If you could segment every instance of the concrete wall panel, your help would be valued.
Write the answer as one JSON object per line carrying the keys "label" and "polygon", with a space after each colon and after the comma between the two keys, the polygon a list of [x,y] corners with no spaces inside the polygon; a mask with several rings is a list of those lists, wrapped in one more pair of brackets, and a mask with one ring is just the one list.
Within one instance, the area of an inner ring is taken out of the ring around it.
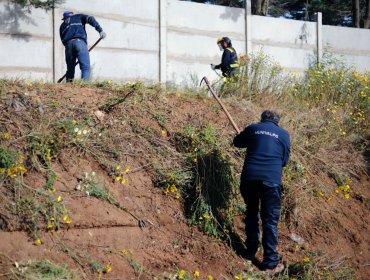
{"label": "concrete wall panel", "polygon": [[8,34],[12,35],[12,39],[22,41],[26,41],[30,40],[30,37],[35,38],[45,38],[52,39],[53,35],[52,30],[53,30],[52,21],[52,14],[41,9],[21,9],[20,6],[14,4],[7,1],[0,1],[0,34]]}
{"label": "concrete wall panel", "polygon": [[[158,61],[156,53],[129,51],[131,50],[115,52],[111,50],[99,49],[94,53],[92,53],[91,58],[92,73],[93,79],[98,78],[101,80],[114,80],[123,81],[140,79],[156,81],[158,80]],[[154,63],[147,63],[151,61]]]}
{"label": "concrete wall panel", "polygon": [[53,32],[52,15],[40,9],[34,9],[26,10],[22,9],[18,6],[7,1],[1,1],[0,6],[0,77],[15,78],[20,78],[36,80],[51,80],[53,75]]}
{"label": "concrete wall panel", "polygon": [[252,48],[254,52],[262,50],[267,54],[271,56],[286,69],[291,69],[292,71],[303,72],[308,66],[310,60],[314,58],[314,51],[316,48],[317,40],[316,23],[291,20],[258,16],[252,16]]}
{"label": "concrete wall panel", "polygon": [[174,30],[178,30],[185,33],[204,33],[209,36],[217,38],[227,35],[235,39],[244,40],[245,32],[244,25],[245,16],[244,9],[219,6],[181,1],[173,0],[169,0],[167,7],[167,20],[168,28]]}
{"label": "concrete wall panel", "polygon": [[323,25],[323,43],[324,51],[331,53],[337,58],[346,62],[346,63],[355,67],[359,70],[362,71],[370,69],[370,32],[369,30],[353,28],[345,28],[329,26]]}
{"label": "concrete wall panel", "polygon": [[304,45],[308,45],[315,46],[317,38],[316,33],[316,23],[312,22],[307,22],[301,21],[267,17],[252,15],[252,40],[255,42],[265,42],[265,44],[276,44],[274,43],[285,44],[289,48],[292,44],[296,47],[300,47]]}
{"label": "concrete wall panel", "polygon": [[260,45],[254,45],[253,48],[253,52],[256,54],[261,51],[266,54],[270,56],[271,60],[279,64],[287,70],[295,72],[304,72],[311,61],[315,59],[313,51],[308,51],[304,49],[291,49],[283,47],[277,46],[273,46],[269,45],[261,47]]}

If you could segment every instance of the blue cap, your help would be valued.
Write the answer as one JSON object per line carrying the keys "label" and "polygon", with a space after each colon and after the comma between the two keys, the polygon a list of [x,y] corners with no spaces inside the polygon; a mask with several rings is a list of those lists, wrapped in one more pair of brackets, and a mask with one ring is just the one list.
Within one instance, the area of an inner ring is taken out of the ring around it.
{"label": "blue cap", "polygon": [[62,20],[63,20],[71,16],[71,14],[72,14],[74,13],[70,11],[66,11],[63,13],[63,17]]}

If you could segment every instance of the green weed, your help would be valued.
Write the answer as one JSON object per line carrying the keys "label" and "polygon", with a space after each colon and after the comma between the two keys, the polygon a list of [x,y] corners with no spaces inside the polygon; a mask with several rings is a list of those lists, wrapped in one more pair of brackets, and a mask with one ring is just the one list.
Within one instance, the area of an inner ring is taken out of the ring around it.
{"label": "green weed", "polygon": [[0,168],[6,169],[10,169],[16,165],[19,160],[19,154],[15,151],[11,149],[7,148],[0,148]]}
{"label": "green weed", "polygon": [[58,280],[62,279],[69,280],[74,280],[81,279],[81,277],[77,271],[73,270],[69,270],[67,265],[60,266],[53,263],[49,261],[30,260],[26,262],[25,261],[21,262],[15,262],[15,268],[11,269],[13,275],[17,277],[16,279],[37,280],[35,279],[44,280]]}

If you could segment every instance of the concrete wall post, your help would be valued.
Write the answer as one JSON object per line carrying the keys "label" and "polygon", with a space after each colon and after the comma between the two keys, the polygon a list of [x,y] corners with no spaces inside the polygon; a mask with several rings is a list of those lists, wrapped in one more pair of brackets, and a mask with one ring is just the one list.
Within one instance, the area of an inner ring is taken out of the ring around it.
{"label": "concrete wall post", "polygon": [[249,54],[252,52],[252,37],[251,18],[252,17],[251,10],[251,0],[246,0],[245,3],[245,34],[246,52],[244,53]]}
{"label": "concrete wall post", "polygon": [[322,14],[323,13],[319,12],[317,14],[317,51],[317,65],[319,65],[320,64],[322,60],[323,48],[323,44],[322,27]]}
{"label": "concrete wall post", "polygon": [[167,76],[167,22],[167,0],[159,0],[159,82],[165,84],[167,80],[166,78]]}

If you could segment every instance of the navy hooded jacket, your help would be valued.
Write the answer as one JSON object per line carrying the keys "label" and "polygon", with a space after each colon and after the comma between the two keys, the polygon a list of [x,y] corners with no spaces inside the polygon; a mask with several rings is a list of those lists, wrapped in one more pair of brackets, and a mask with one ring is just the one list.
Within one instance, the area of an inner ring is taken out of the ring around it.
{"label": "navy hooded jacket", "polygon": [[282,168],[287,165],[290,154],[290,137],[288,132],[280,127],[272,121],[266,121],[250,125],[244,129],[241,133],[234,138],[233,142],[235,147],[242,148],[247,148],[247,152],[241,177],[242,182],[245,181],[262,181],[281,185],[282,181]]}
{"label": "navy hooded jacket", "polygon": [[93,16],[90,16],[82,14],[77,14],[66,18],[63,22],[60,27],[60,38],[64,45],[71,39],[82,39],[87,45],[87,36],[85,26],[87,23],[94,27],[99,33],[103,30]]}
{"label": "navy hooded jacket", "polygon": [[223,76],[228,77],[232,71],[239,67],[238,58],[237,54],[234,48],[233,47],[229,47],[224,49],[222,57],[221,64],[215,66],[216,69],[221,69]]}

